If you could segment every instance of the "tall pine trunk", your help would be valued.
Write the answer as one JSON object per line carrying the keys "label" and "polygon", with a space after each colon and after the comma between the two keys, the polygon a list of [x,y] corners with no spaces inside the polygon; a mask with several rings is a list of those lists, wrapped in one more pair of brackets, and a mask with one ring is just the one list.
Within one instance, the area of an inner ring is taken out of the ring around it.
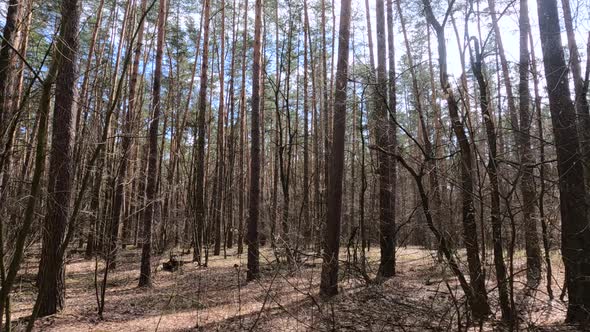
{"label": "tall pine trunk", "polygon": [[203,6],[203,54],[201,62],[200,83],[200,88],[198,100],[197,131],[198,139],[197,137],[196,170],[196,177],[195,184],[196,188],[195,195],[195,222],[193,234],[194,244],[193,260],[196,260],[200,265],[201,261],[201,250],[205,226],[205,184],[204,180],[205,172],[205,140],[206,130],[207,78],[209,49],[210,13],[210,0],[205,0]]}
{"label": "tall pine trunk", "polygon": [[326,230],[324,234],[324,249],[322,255],[323,262],[321,275],[320,294],[327,297],[333,296],[338,293],[338,260],[341,224],[344,168],[344,146],[345,140],[347,87],[350,34],[351,6],[351,0],[342,0],[341,7],[338,45],[338,57],[334,101],[333,124],[333,141],[330,158],[326,157],[330,164],[330,180],[329,178]]}
{"label": "tall pine trunk", "polygon": [[224,168],[225,164],[224,149],[224,108],[225,110],[224,89],[225,45],[225,6],[222,2],[221,11],[221,24],[219,60],[220,65],[219,72],[219,79],[220,85],[218,114],[217,137],[217,157],[216,175],[215,177],[217,182],[215,187],[216,191],[213,196],[215,200],[214,204],[215,208],[214,214],[215,218],[213,227],[215,231],[214,248],[214,255],[220,255],[222,236],[223,208],[223,191],[225,180]]}
{"label": "tall pine trunk", "polygon": [[58,59],[59,63],[56,79],[55,104],[51,150],[48,173],[52,175],[49,179],[48,190],[47,209],[42,240],[41,260],[39,266],[39,300],[38,315],[42,317],[53,314],[63,309],[65,302],[65,269],[61,247],[66,233],[67,223],[70,217],[70,201],[73,184],[72,148],[73,142],[73,115],[75,107],[75,96],[76,86],[79,42],[78,35],[79,29],[80,7],[78,0],[63,0],[61,11],[61,26],[57,46]]}
{"label": "tall pine trunk", "polygon": [[157,189],[156,184],[157,179],[158,143],[158,134],[161,105],[160,97],[162,73],[162,61],[164,46],[167,4],[166,0],[160,0],[157,27],[157,38],[156,55],[152,96],[152,117],[150,122],[148,138],[148,162],[146,192],[146,205],[143,216],[143,235],[141,261],[139,283],[139,287],[149,287],[152,285],[151,276],[151,264],[152,226],[155,213],[154,210]]}
{"label": "tall pine trunk", "polygon": [[530,109],[529,73],[530,69],[530,64],[528,46],[528,32],[530,28],[528,13],[528,5],[527,0],[520,0],[520,49],[519,90],[519,130],[516,135],[517,142],[521,164],[521,183],[522,207],[525,237],[525,251],[527,255],[527,286],[533,289],[537,287],[541,278],[541,257],[539,237],[537,227],[537,219],[534,215],[535,209],[535,193],[533,173],[534,169],[534,158],[531,150],[530,131],[532,120]]}
{"label": "tall pine trunk", "polygon": [[[576,113],[578,117],[578,127],[580,138],[581,152],[584,162],[586,190],[590,190],[590,107],[588,99],[588,82],[584,82],[588,77],[582,77],[581,63],[575,36],[574,23],[571,10],[570,0],[561,0],[564,17],[569,55],[569,63],[574,82],[575,101],[574,102]],[[590,58],[588,52],[585,57]]]}
{"label": "tall pine trunk", "polygon": [[245,191],[246,191],[244,178],[245,176],[244,172],[245,138],[245,133],[246,97],[245,91],[246,79],[246,64],[247,42],[248,4],[248,0],[245,0],[244,5],[244,15],[242,55],[240,107],[239,118],[240,125],[239,136],[240,134],[239,142],[240,150],[238,162],[239,163],[238,180],[238,188],[239,192],[238,197],[238,254],[243,254],[244,222],[244,213]]}
{"label": "tall pine trunk", "polygon": [[395,230],[394,217],[392,207],[393,200],[390,171],[392,170],[392,163],[391,158],[387,153],[394,148],[391,137],[390,123],[388,119],[388,114],[390,110],[387,98],[386,47],[385,15],[384,0],[376,0],[376,7],[377,61],[377,84],[375,88],[375,123],[376,143],[382,151],[378,152],[377,159],[378,164],[377,169],[379,184],[379,214],[380,244],[381,253],[378,273],[378,277],[387,278],[395,275]]}
{"label": "tall pine trunk", "polygon": [[580,161],[579,140],[576,129],[576,117],[574,104],[571,99],[569,86],[567,82],[567,73],[568,69],[564,55],[561,38],[561,31],[556,0],[538,0],[538,15],[545,74],[549,93],[549,104],[554,133],[557,156],[557,165],[559,177],[560,206],[562,229],[562,250],[568,295],[567,321],[575,323],[588,323],[590,319],[590,286],[588,282],[590,275],[590,229],[588,229],[588,214],[585,199],[586,193],[584,182],[583,166]]}
{"label": "tall pine trunk", "polygon": [[248,247],[247,264],[248,269],[247,274],[247,280],[253,280],[258,278],[260,273],[259,268],[259,251],[258,224],[260,213],[260,116],[259,112],[260,106],[260,72],[262,13],[262,0],[255,0],[255,31],[253,47],[252,83],[251,112],[251,156],[250,179],[249,202],[249,215],[247,225],[247,234],[246,239]]}
{"label": "tall pine trunk", "polygon": [[[18,10],[21,4],[19,4],[19,0],[10,0],[7,4],[6,16],[2,36],[2,41],[0,45],[0,137],[4,137],[5,124],[4,120],[9,118],[8,108],[6,106],[8,101],[6,97],[6,92],[11,80],[10,59],[13,52],[10,46],[13,40],[17,27]],[[5,158],[4,154],[1,158]]]}

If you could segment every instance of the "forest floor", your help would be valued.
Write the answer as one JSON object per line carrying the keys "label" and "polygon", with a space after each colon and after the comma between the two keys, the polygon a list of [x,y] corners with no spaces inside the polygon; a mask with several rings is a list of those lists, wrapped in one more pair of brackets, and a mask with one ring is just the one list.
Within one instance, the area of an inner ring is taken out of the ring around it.
{"label": "forest floor", "polygon": [[[38,320],[35,326],[38,331],[296,331],[458,331],[457,312],[464,313],[466,308],[455,305],[464,301],[455,279],[437,260],[435,252],[417,247],[398,248],[397,276],[382,283],[367,285],[359,275],[357,265],[347,264],[347,254],[344,248],[341,253],[341,293],[329,301],[322,301],[318,295],[321,260],[311,255],[290,269],[286,264],[277,264],[269,247],[261,250],[261,280],[245,283],[246,255],[237,256],[235,249],[228,249],[227,256],[211,256],[207,268],[190,263],[191,255],[179,257],[185,264],[177,271],[171,273],[162,270],[162,263],[168,260],[168,253],[154,259],[153,287],[148,289],[137,288],[139,269],[140,249],[128,249],[120,251],[120,263],[116,270],[109,274],[103,320],[98,317],[95,287],[95,260],[85,260],[78,254],[71,255],[67,264],[66,308],[58,314]],[[555,282],[553,288],[557,300],[549,301],[544,283],[528,297],[522,297],[524,273],[520,273],[515,284],[515,299],[520,311],[522,331],[575,331],[562,324],[565,316],[565,305],[558,299],[563,278],[563,267],[556,252],[553,262]],[[33,285],[36,271],[35,258],[30,258],[24,265],[12,301],[13,331],[24,331],[25,319],[30,314],[35,296]],[[379,249],[373,247],[368,255],[370,273],[378,267]],[[498,308],[494,281],[487,282],[492,309]],[[482,327],[484,331],[502,330],[493,318]],[[486,265],[488,280],[494,272],[490,256]],[[522,271],[523,256],[516,259],[514,271]],[[99,281],[102,276],[102,266],[99,266]]]}

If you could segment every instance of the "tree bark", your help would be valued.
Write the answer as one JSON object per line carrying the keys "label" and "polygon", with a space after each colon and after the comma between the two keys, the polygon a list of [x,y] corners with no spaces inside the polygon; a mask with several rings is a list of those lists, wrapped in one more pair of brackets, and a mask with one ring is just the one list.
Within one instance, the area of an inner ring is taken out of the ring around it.
{"label": "tree bark", "polygon": [[350,34],[351,6],[351,0],[342,0],[341,5],[338,47],[338,57],[334,101],[333,138],[331,154],[329,158],[331,171],[329,180],[326,228],[325,234],[320,288],[320,295],[330,297],[338,294],[338,259],[340,239],[340,232],[342,209],[342,193],[344,166],[344,146],[345,140],[347,87]]}
{"label": "tree bark", "polygon": [[217,192],[214,192],[213,196],[215,200],[214,204],[215,208],[214,215],[215,215],[214,226],[215,231],[214,250],[214,255],[220,255],[222,235],[223,209],[223,202],[224,172],[225,161],[224,152],[224,110],[225,108],[224,89],[225,45],[225,4],[221,2],[221,22],[220,45],[220,57],[219,80],[220,84],[219,89],[218,123],[217,126],[217,152],[216,183]]}
{"label": "tree bark", "polygon": [[530,133],[532,118],[530,111],[530,101],[529,78],[530,64],[528,44],[528,32],[530,28],[528,13],[528,0],[520,0],[520,16],[519,20],[520,32],[519,106],[520,124],[516,137],[518,145],[521,164],[521,187],[523,220],[525,228],[525,251],[527,255],[527,286],[533,290],[539,285],[541,277],[541,256],[538,232],[537,227],[537,219],[534,215],[535,211],[535,201],[534,180],[533,176],[534,168],[534,158],[531,150]]}
{"label": "tree bark", "polygon": [[[304,37],[303,46],[304,50],[303,85],[303,115],[304,119],[303,128],[303,206],[303,226],[304,224],[303,237],[305,243],[310,240],[312,230],[311,227],[309,199],[310,195],[309,168],[309,112],[308,89],[308,69],[309,65],[308,54],[308,38],[309,30],[307,24],[304,24]],[[305,9],[305,16],[307,19],[307,9]],[[304,6],[307,6],[307,1],[304,0]]]}
{"label": "tree bark", "polygon": [[[584,159],[586,191],[590,190],[590,107],[588,99],[588,84],[582,76],[579,51],[576,42],[573,22],[570,4],[569,0],[561,0],[564,17],[569,55],[569,63],[574,82],[575,101],[574,102],[576,112],[578,119],[578,127],[582,158]],[[590,197],[587,197],[587,204],[590,204]]]}
{"label": "tree bark", "polygon": [[239,141],[240,146],[238,184],[239,188],[238,201],[238,254],[243,254],[244,220],[244,216],[245,190],[246,192],[244,177],[245,177],[244,170],[245,140],[246,128],[245,130],[246,100],[246,91],[245,87],[246,83],[246,65],[247,43],[248,4],[248,0],[245,0],[244,5],[244,20],[243,31],[242,62],[240,107],[239,122],[240,120],[240,128],[239,133],[240,137]]}
{"label": "tree bark", "polygon": [[152,227],[154,216],[154,209],[157,190],[156,183],[157,179],[158,143],[158,134],[160,113],[161,107],[160,102],[162,67],[162,61],[164,46],[166,24],[167,0],[160,0],[157,27],[157,38],[156,55],[152,96],[152,107],[153,111],[149,129],[148,140],[148,162],[146,192],[146,205],[143,216],[143,236],[139,283],[139,287],[151,287],[152,283],[151,276],[151,263]]}
{"label": "tree bark", "polygon": [[[7,120],[10,115],[8,112],[9,108],[5,107],[7,102],[6,97],[6,91],[11,80],[10,65],[10,59],[13,52],[9,44],[13,42],[13,38],[17,28],[16,24],[17,22],[19,8],[21,5],[18,0],[10,0],[7,4],[6,17],[2,37],[2,41],[0,45],[0,137],[4,137],[5,123],[5,117]],[[1,158],[5,158],[4,154]]]}
{"label": "tree bark", "polygon": [[569,298],[566,320],[570,322],[584,324],[590,321],[590,237],[590,230],[587,226],[588,222],[583,167],[580,161],[579,140],[576,129],[576,117],[574,105],[571,99],[567,76],[568,69],[565,59],[561,39],[561,34],[556,0],[539,0],[537,4],[538,8],[538,15],[545,74],[549,93],[549,103],[557,154],[557,165],[559,177],[560,205],[562,228],[562,252]]}
{"label": "tree bark", "polygon": [[533,78],[534,96],[534,102],[536,114],[539,143],[539,161],[540,165],[539,170],[539,193],[538,198],[539,216],[541,221],[542,231],[542,235],[544,250],[544,258],[546,266],[546,288],[550,299],[553,299],[552,282],[553,278],[552,269],[552,265],[550,255],[551,244],[550,235],[545,214],[545,190],[546,186],[545,181],[546,174],[545,155],[544,126],[543,124],[541,100],[539,89],[539,78],[531,30],[529,29],[528,33],[529,35],[530,55],[532,60],[531,65],[531,70]]}
{"label": "tree bark", "polygon": [[205,170],[205,150],[207,91],[207,78],[208,66],[210,18],[210,0],[205,0],[203,6],[203,54],[201,62],[200,83],[200,87],[198,103],[197,128],[197,150],[196,155],[197,161],[195,187],[196,185],[195,201],[195,215],[194,236],[195,247],[193,255],[197,257],[196,261],[201,265],[201,251],[203,236],[205,229],[205,184],[204,180]]}
{"label": "tree bark", "polygon": [[[397,124],[396,111],[397,107],[396,84],[395,57],[394,30],[393,0],[387,0],[387,30],[388,62],[389,66],[388,75],[388,113],[389,119],[387,129],[387,133],[390,151],[396,152],[397,148]],[[397,245],[396,212],[397,165],[397,161],[389,155],[389,195],[390,200],[389,205],[391,237],[389,245],[393,248],[392,253],[389,271],[395,276],[396,264],[395,249]]]}
{"label": "tree bark", "polygon": [[47,214],[44,224],[41,259],[39,266],[39,292],[38,297],[40,301],[38,315],[42,317],[53,314],[62,310],[65,304],[65,268],[63,258],[60,251],[66,232],[67,224],[70,217],[70,201],[73,182],[72,148],[73,140],[73,115],[75,107],[75,88],[78,71],[77,64],[79,41],[78,37],[80,13],[80,5],[78,0],[63,0],[61,11],[61,25],[57,48],[59,55],[59,69],[56,77],[55,100],[52,140],[49,165],[49,176],[47,207]]}
{"label": "tree bark", "polygon": [[259,268],[259,249],[258,224],[260,213],[260,116],[259,112],[260,106],[260,70],[262,14],[262,0],[255,0],[255,30],[253,47],[252,86],[251,109],[251,156],[250,179],[249,202],[249,213],[247,225],[247,236],[248,254],[247,265],[248,269],[247,274],[247,280],[251,281],[258,278],[260,273]]}
{"label": "tree bark", "polygon": [[[378,274],[379,278],[388,278],[395,275],[395,229],[394,218],[392,208],[392,193],[390,172],[391,168],[391,157],[382,151],[377,154],[377,169],[379,181],[379,213],[380,245],[381,253]],[[375,89],[375,124],[376,142],[379,147],[386,151],[390,151],[394,147],[390,135],[390,124],[388,118],[388,114],[389,106],[387,100],[386,52],[385,19],[385,15],[384,0],[376,0],[376,18],[377,48],[377,83]]]}

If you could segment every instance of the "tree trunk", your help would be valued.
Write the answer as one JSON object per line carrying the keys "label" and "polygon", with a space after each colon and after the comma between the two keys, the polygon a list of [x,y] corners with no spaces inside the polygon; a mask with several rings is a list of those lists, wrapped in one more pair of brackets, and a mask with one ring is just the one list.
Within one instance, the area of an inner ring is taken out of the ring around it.
{"label": "tree trunk", "polygon": [[[309,199],[310,195],[309,168],[309,112],[308,89],[308,69],[309,65],[308,54],[308,38],[309,30],[307,24],[304,24],[304,47],[303,88],[303,115],[304,119],[303,130],[303,207],[303,223],[304,227],[303,234],[304,243],[307,244],[311,236],[312,231],[311,227]],[[307,1],[304,0],[304,6],[307,6]],[[307,15],[307,9],[304,9],[306,12]]]}
{"label": "tree trunk", "polygon": [[[470,300],[472,314],[477,319],[482,319],[490,313],[490,309],[487,297],[479,254],[479,249],[473,200],[474,186],[472,174],[473,170],[472,162],[473,158],[469,141],[464,124],[459,114],[459,106],[448,79],[446,57],[447,57],[444,31],[444,27],[435,19],[429,0],[423,0],[428,23],[433,27],[437,36],[441,86],[447,101],[452,127],[460,148],[460,175],[462,191],[462,210],[463,236],[467,253],[467,258],[470,277],[470,286],[473,290],[474,295]],[[452,8],[446,9],[449,13]]]}
{"label": "tree trunk", "polygon": [[525,228],[525,251],[527,255],[527,286],[533,290],[539,285],[541,277],[541,257],[539,239],[537,227],[537,219],[534,215],[535,209],[535,201],[534,180],[533,176],[534,168],[534,158],[531,150],[530,131],[532,119],[529,108],[530,103],[529,76],[530,65],[528,43],[528,32],[530,28],[528,13],[528,5],[527,0],[520,0],[520,17],[519,21],[520,29],[520,46],[519,97],[520,129],[516,136],[518,145],[521,164],[521,187],[523,220]]}
{"label": "tree trunk", "polygon": [[[7,223],[5,218],[1,216],[8,191],[8,185],[10,177],[11,153],[18,121],[18,117],[14,119],[11,117],[10,108],[10,102],[9,87],[12,80],[13,72],[11,64],[11,55],[14,53],[9,45],[10,43],[14,43],[17,23],[19,15],[19,4],[17,0],[10,0],[7,5],[6,18],[0,47],[0,220],[0,252],[0,281],[4,282],[6,275],[6,271],[3,259],[5,255],[4,248],[4,237]],[[5,305],[7,325],[6,329],[10,331],[10,300],[7,296]],[[0,330],[2,330],[2,318],[4,311],[0,309]],[[14,107],[15,111],[18,111],[18,107]],[[6,136],[6,142],[3,140]]]}
{"label": "tree trunk", "polygon": [[[129,151],[132,143],[134,111],[137,85],[137,79],[139,63],[143,38],[143,31],[144,21],[142,20],[138,31],[137,40],[137,44],[134,49],[134,56],[132,69],[129,86],[129,100],[127,109],[125,113],[122,138],[121,147],[121,157],[119,166],[117,170],[115,186],[113,197],[111,221],[111,233],[113,238],[111,240],[112,245],[109,249],[111,256],[111,266],[115,267],[117,244],[119,235],[118,230],[121,223],[121,214],[124,197],[124,189],[126,181]],[[140,13],[142,14],[146,11],[147,0],[142,0]],[[133,44],[128,47],[134,47]]]}
{"label": "tree trunk", "polygon": [[[227,218],[228,222],[224,236],[226,244],[224,248],[232,248],[234,240],[234,189],[234,181],[236,153],[236,139],[235,110],[235,77],[236,63],[237,29],[237,23],[239,11],[235,10],[232,14],[232,26],[231,61],[230,71],[229,94],[229,106],[230,110],[228,125],[230,128],[228,154],[229,162],[228,176],[229,182],[226,188],[225,196],[227,201]],[[232,2],[235,9],[236,0]]]}
{"label": "tree trunk", "polygon": [[[17,28],[16,24],[18,16],[18,11],[21,5],[18,0],[9,0],[7,4],[7,8],[5,22],[2,37],[2,41],[0,45],[0,137],[4,137],[5,123],[5,118],[8,119],[10,115],[8,112],[9,108],[5,107],[8,101],[6,97],[6,91],[11,80],[10,69],[10,59],[13,52],[9,44],[13,42],[13,38]],[[5,158],[4,154],[1,158]]]}
{"label": "tree trunk", "polygon": [[[395,227],[392,206],[393,199],[392,194],[390,170],[392,165],[390,156],[382,151],[377,154],[378,164],[377,169],[379,181],[379,214],[380,244],[381,252],[378,276],[383,278],[387,278],[395,275]],[[386,41],[384,0],[376,0],[376,12],[377,52],[377,84],[375,88],[375,124],[376,142],[379,147],[387,152],[394,148],[390,134],[390,124],[388,118],[388,112],[390,109],[387,100],[386,49],[387,48]]]}
{"label": "tree trunk", "polygon": [[166,0],[160,0],[157,27],[157,40],[156,55],[152,96],[152,106],[153,112],[149,128],[148,141],[149,148],[148,153],[148,162],[146,192],[146,205],[143,216],[143,236],[141,262],[140,268],[139,287],[151,287],[152,283],[151,278],[151,261],[152,227],[154,216],[154,210],[157,190],[156,183],[158,176],[157,164],[158,158],[158,135],[160,112],[161,107],[160,102],[161,79],[162,73],[162,61],[165,36],[167,4]]}
{"label": "tree trunk", "polygon": [[205,172],[205,150],[207,91],[207,78],[209,49],[210,11],[210,0],[205,0],[203,6],[203,56],[201,62],[200,83],[200,87],[198,103],[197,128],[197,151],[196,155],[197,161],[196,172],[195,215],[194,236],[195,247],[193,255],[197,257],[196,261],[201,265],[201,250],[203,237],[203,233],[205,229],[205,184],[204,180]]}
{"label": "tree trunk", "polygon": [[333,139],[331,154],[329,159],[331,172],[329,181],[327,215],[324,245],[320,289],[320,294],[326,297],[330,297],[338,294],[338,259],[340,239],[340,232],[342,209],[342,191],[344,167],[344,146],[345,140],[347,87],[350,34],[351,0],[342,0],[341,7],[338,45],[338,57],[336,79],[336,86],[334,98]]}
{"label": "tree trunk", "polygon": [[[42,176],[45,170],[45,151],[47,143],[48,129],[48,119],[51,97],[51,90],[59,64],[59,56],[55,56],[53,60],[48,72],[47,77],[43,82],[41,95],[38,109],[39,125],[36,142],[34,171],[32,176],[30,194],[28,198],[22,225],[16,236],[14,246],[14,251],[6,276],[2,281],[2,286],[0,289],[0,313],[4,312],[4,308],[22,262],[26,241],[29,235],[34,219],[36,205],[41,193]],[[36,302],[35,309],[40,306]]]}
{"label": "tree trunk", "polygon": [[217,152],[216,183],[217,192],[213,194],[215,201],[214,205],[215,209],[214,213],[216,217],[214,221],[215,236],[214,245],[214,255],[220,255],[222,235],[223,207],[223,191],[225,175],[224,172],[225,161],[224,156],[224,106],[225,101],[224,96],[224,89],[225,45],[225,6],[222,2],[221,9],[221,22],[220,45],[220,52],[219,61],[220,65],[219,72],[219,100],[218,113],[217,136]]}
{"label": "tree trunk", "polygon": [[545,181],[546,172],[545,157],[544,124],[543,126],[541,99],[539,89],[539,78],[534,47],[531,30],[529,29],[528,34],[531,53],[530,55],[532,60],[531,65],[531,70],[533,78],[534,94],[534,103],[536,111],[539,145],[539,161],[540,165],[539,170],[539,193],[538,198],[539,216],[541,221],[544,252],[544,256],[546,267],[546,288],[550,299],[553,299],[552,282],[553,278],[550,254],[551,245],[550,240],[550,231],[548,227],[544,209],[545,191],[546,186]]}
{"label": "tree trunk", "polygon": [[[396,84],[395,57],[394,33],[395,34],[393,23],[394,19],[393,10],[393,0],[387,0],[387,30],[388,62],[389,66],[388,75],[388,102],[388,114],[389,118],[388,129],[389,150],[395,152],[397,149],[397,124],[396,111],[397,107]],[[390,245],[393,249],[391,268],[394,275],[395,273],[395,263],[396,265],[395,249],[397,242],[396,215],[396,200],[397,178],[397,163],[395,159],[388,155],[389,163],[389,174],[390,206],[389,206],[391,218],[390,223],[391,225],[392,237]]]}
{"label": "tree trunk", "polygon": [[574,105],[570,97],[570,91],[567,82],[567,69],[561,39],[561,34],[556,0],[538,0],[537,5],[545,74],[549,93],[549,104],[557,153],[557,165],[559,177],[560,205],[562,228],[562,252],[569,298],[566,320],[573,323],[588,323],[590,319],[590,286],[588,282],[590,275],[590,230],[587,226],[588,221],[587,208],[585,202],[586,191],[584,184],[583,166],[580,161],[579,140],[576,129],[576,117]]}
{"label": "tree trunk", "polygon": [[497,10],[495,6],[495,0],[488,0],[488,3],[492,20],[493,29],[499,56],[500,58],[501,69],[503,77],[509,113],[509,118],[510,126],[516,137],[519,126],[518,119],[512,87],[512,83],[510,78],[508,62],[505,53],[502,38],[502,34],[498,23]]}
{"label": "tree trunk", "polygon": [[244,220],[244,213],[245,191],[244,170],[245,138],[245,134],[246,97],[245,93],[246,71],[247,35],[248,11],[248,0],[245,0],[244,5],[244,20],[243,31],[242,62],[240,107],[240,113],[239,117],[240,125],[240,129],[239,133],[240,137],[239,141],[240,149],[239,159],[238,188],[239,191],[238,198],[238,254],[243,254]]}
{"label": "tree trunk", "polygon": [[[506,57],[502,40],[502,35],[498,24],[498,20],[495,5],[495,0],[488,0],[493,27],[497,45],[506,93],[509,115],[510,126],[513,132],[514,140],[518,147],[518,158],[520,159],[522,176],[520,186],[522,197],[523,222],[525,227],[525,249],[527,256],[527,286],[534,288],[538,285],[541,272],[541,262],[540,249],[536,221],[533,216],[535,207],[534,204],[534,184],[530,166],[526,165],[533,163],[533,159],[530,153],[530,139],[528,132],[530,129],[530,116],[523,116],[522,92],[519,84],[520,113],[517,114],[510,76],[508,62]],[[531,29],[528,20],[528,6],[524,3],[526,19],[526,22],[522,16],[522,9],[520,12],[520,25],[521,29]],[[520,73],[530,69],[521,67]],[[528,110],[528,102],[530,98],[526,98],[527,105],[525,106]],[[522,124],[523,119],[528,121]],[[522,45],[520,51],[522,57]],[[527,149],[529,153],[523,153]],[[522,77],[519,82],[522,84]],[[528,92],[528,83],[526,88]],[[527,134],[523,133],[527,130]]]}
{"label": "tree trunk", "polygon": [[[574,82],[575,100],[574,104],[578,120],[578,127],[582,158],[584,162],[586,190],[590,190],[590,106],[588,100],[588,84],[582,76],[579,51],[576,43],[574,27],[570,4],[570,0],[561,0],[564,17],[569,53],[569,63]],[[590,204],[590,197],[587,197],[587,204]],[[590,57],[586,53],[586,57]]]}
{"label": "tree trunk", "polygon": [[79,42],[78,37],[80,13],[80,8],[78,0],[64,0],[62,4],[60,33],[57,45],[57,53],[59,53],[59,70],[56,77],[55,106],[53,121],[53,128],[49,167],[49,176],[47,207],[47,214],[44,225],[41,259],[39,266],[39,304],[38,315],[42,317],[54,314],[63,309],[65,302],[65,268],[60,248],[66,234],[67,223],[70,217],[70,201],[73,182],[72,148],[73,138],[72,132],[75,103],[75,89],[78,70],[77,65]]}
{"label": "tree trunk", "polygon": [[260,71],[262,12],[262,0],[255,0],[255,31],[253,49],[252,83],[251,112],[251,159],[250,180],[249,203],[249,215],[247,225],[247,236],[248,254],[247,265],[248,269],[247,274],[247,280],[251,281],[259,277],[259,251],[258,224],[260,212],[260,121],[259,113],[260,103]]}
{"label": "tree trunk", "polygon": [[484,76],[484,69],[483,56],[480,51],[479,47],[478,40],[472,37],[475,42],[475,55],[471,54],[471,59],[473,71],[478,83],[480,92],[480,104],[483,121],[485,124],[489,154],[489,159],[487,167],[491,190],[491,201],[490,208],[494,257],[494,262],[499,298],[503,321],[509,323],[513,322],[513,310],[511,306],[508,289],[508,282],[503,253],[502,224],[500,200],[500,192],[498,172],[497,139],[495,124],[492,118],[488,86],[487,81]]}

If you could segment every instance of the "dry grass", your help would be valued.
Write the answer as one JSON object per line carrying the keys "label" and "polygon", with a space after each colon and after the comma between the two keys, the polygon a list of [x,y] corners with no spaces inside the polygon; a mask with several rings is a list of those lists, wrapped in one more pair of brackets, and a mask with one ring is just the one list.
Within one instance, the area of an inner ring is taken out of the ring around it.
{"label": "dry grass", "polygon": [[[57,315],[40,319],[35,328],[40,331],[304,331],[457,331],[457,312],[453,299],[463,302],[462,295],[453,276],[436,259],[435,252],[416,247],[407,247],[398,250],[398,276],[380,284],[366,285],[359,276],[356,266],[341,263],[341,291],[337,297],[329,301],[320,300],[318,290],[321,262],[311,256],[292,269],[283,264],[278,269],[270,249],[261,250],[262,278],[255,282],[245,283],[246,255],[237,256],[234,249],[228,250],[228,258],[210,256],[209,267],[203,268],[189,262],[173,273],[161,271],[161,263],[168,257],[154,258],[154,267],[158,266],[154,276],[154,287],[146,290],[137,288],[139,264],[139,250],[123,250],[120,261],[134,263],[121,265],[109,277],[104,319],[100,320],[96,312],[94,277],[95,260],[86,261],[75,255],[67,264],[67,278],[66,309]],[[545,331],[565,331],[566,327],[560,324],[565,317],[565,306],[558,300],[549,301],[543,283],[531,297],[517,296],[524,330]],[[30,314],[34,297],[32,284],[35,268],[34,262],[27,262],[13,298],[13,318],[16,332],[23,329],[24,317]],[[563,277],[561,261],[554,255],[554,274],[558,282],[553,291],[559,296],[559,287]],[[378,263],[379,250],[375,248],[368,253],[369,267],[374,271]],[[489,279],[490,298],[493,308],[498,308],[494,281]],[[484,326],[484,330],[501,330],[493,318]],[[524,287],[522,283],[524,273],[520,273],[515,284],[520,295]],[[486,261],[488,280],[493,273],[492,256]],[[518,256],[515,272],[521,270],[523,258]],[[341,260],[347,261],[346,251],[342,250]],[[190,261],[190,256],[183,256],[181,260]],[[459,311],[463,315],[465,310],[461,307]]]}

